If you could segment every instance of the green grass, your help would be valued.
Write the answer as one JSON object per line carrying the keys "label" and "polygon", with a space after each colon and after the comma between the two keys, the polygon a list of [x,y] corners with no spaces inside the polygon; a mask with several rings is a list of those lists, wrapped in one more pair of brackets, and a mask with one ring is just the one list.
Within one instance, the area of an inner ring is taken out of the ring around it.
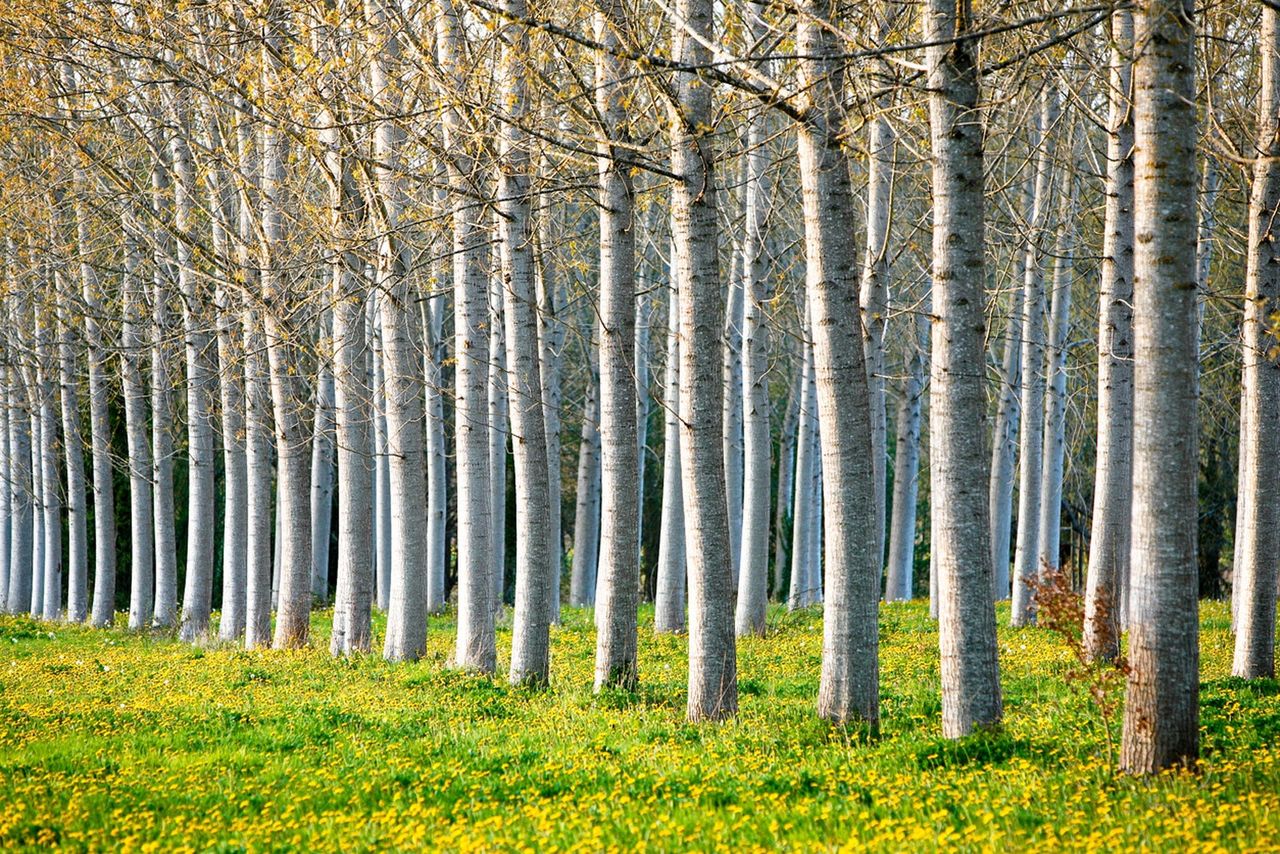
{"label": "green grass", "polygon": [[[729,724],[692,726],[684,722],[685,638],[651,635],[651,612],[641,615],[641,686],[636,692],[591,695],[594,636],[589,613],[570,613],[553,634],[553,687],[539,693],[447,670],[453,620],[433,619],[425,661],[391,666],[375,656],[333,661],[327,654],[328,613],[316,615],[316,648],[299,652],[248,652],[228,647],[193,648],[165,639],[0,617],[0,848],[127,848],[243,850],[333,849],[776,848],[973,849],[1139,848],[1170,851],[1269,848],[1280,842],[1280,682],[1247,683],[1228,678],[1231,648],[1224,606],[1203,605],[1202,763],[1199,771],[1136,781],[1113,774],[1107,756],[1120,722],[1101,720],[1080,681],[1067,681],[1073,658],[1051,633],[1040,629],[1010,630],[1003,610],[1000,644],[1007,724],[998,732],[951,743],[940,737],[937,638],[923,603],[881,609],[882,733],[870,743],[814,717],[821,637],[820,612],[771,613],[771,637],[739,643],[741,714]],[[509,631],[499,631],[500,659],[509,645]]]}

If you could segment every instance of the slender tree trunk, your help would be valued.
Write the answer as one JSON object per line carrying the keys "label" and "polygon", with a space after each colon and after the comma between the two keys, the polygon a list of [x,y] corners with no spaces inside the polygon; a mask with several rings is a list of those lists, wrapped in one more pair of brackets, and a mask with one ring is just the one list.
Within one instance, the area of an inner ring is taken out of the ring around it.
{"label": "slender tree trunk", "polygon": [[927,311],[922,311],[915,319],[916,341],[911,353],[897,411],[894,469],[894,486],[889,554],[884,599],[888,601],[909,601],[913,595],[914,547],[918,499],[921,413],[928,348],[929,324]]}
{"label": "slender tree trunk", "polygon": [[[429,613],[440,613],[446,606],[446,577],[448,550],[446,526],[447,512],[447,451],[445,439],[443,380],[443,366],[446,356],[443,334],[446,307],[444,291],[432,293],[422,308],[425,338],[424,353],[424,384],[426,425],[427,501],[428,514],[426,536],[427,566],[427,605]],[[448,278],[447,261],[441,260],[434,281],[442,283]],[[440,191],[436,198],[442,211],[448,206],[444,193]]]}
{"label": "slender tree trunk", "polygon": [[[496,666],[491,574],[492,560],[487,398],[486,382],[489,357],[486,327],[489,317],[484,265],[487,242],[481,209],[468,196],[475,165],[463,118],[454,104],[446,101],[443,118],[446,147],[452,155],[447,161],[453,216],[453,283],[455,299],[455,434],[457,462],[458,554],[458,629],[455,662],[458,667],[492,673]],[[456,82],[461,80],[467,60],[459,55],[463,37],[461,16],[451,0],[442,0],[436,35],[441,68]]]}
{"label": "slender tree trunk", "polygon": [[[35,367],[29,364],[26,385],[28,393],[28,411],[30,415],[30,434],[32,438],[30,464],[32,473],[34,509],[32,524],[33,549],[31,566],[27,570],[31,580],[30,585],[31,595],[29,605],[30,617],[43,618],[45,582],[45,552],[46,544],[45,531],[43,456],[43,433],[41,393],[42,382]],[[36,344],[33,336],[32,345]],[[35,328],[33,323],[29,328]]]}
{"label": "slender tree trunk", "polygon": [[390,469],[387,440],[385,363],[383,352],[383,337],[378,306],[379,297],[376,293],[371,295],[366,308],[372,370],[373,428],[375,458],[373,503],[375,591],[377,608],[385,613],[389,602],[392,555]]}
{"label": "slender tree trunk", "polygon": [[190,120],[184,94],[179,93],[175,111],[177,130],[170,142],[175,175],[174,198],[178,291],[181,299],[185,350],[188,451],[188,503],[186,567],[180,637],[187,642],[201,641],[208,636],[214,571],[215,495],[215,450],[213,407],[217,395],[215,354],[208,326],[207,308],[212,296],[202,284],[194,262],[194,218],[197,191],[195,165],[188,140]]}
{"label": "slender tree trunk", "polygon": [[123,315],[120,361],[125,413],[130,487],[130,599],[128,628],[135,631],[146,628],[153,611],[153,506],[151,449],[147,438],[147,391],[142,372],[142,361],[147,351],[144,335],[146,301],[139,271],[141,255],[137,225],[131,213],[126,213],[121,220],[124,233],[124,268],[122,284]]}
{"label": "slender tree trunk", "polygon": [[924,13],[924,38],[927,43],[928,82],[933,160],[933,290],[932,361],[930,384],[930,505],[934,536],[931,547],[937,574],[943,735],[955,739],[1000,722],[1002,706],[998,669],[986,495],[983,368],[984,203],[983,138],[978,102],[977,38],[972,37],[973,18],[970,0],[929,0]]}
{"label": "slender tree trunk", "polygon": [[1112,660],[1118,653],[1129,560],[1133,433],[1133,273],[1134,255],[1133,206],[1134,192],[1133,127],[1130,97],[1132,78],[1133,12],[1119,8],[1111,15],[1111,55],[1107,157],[1106,198],[1099,300],[1097,421],[1098,427],[1092,523],[1085,601],[1084,644],[1091,659]]}
{"label": "slender tree trunk", "polygon": [[[498,209],[501,215],[500,237],[507,347],[508,383],[516,498],[516,576],[510,678],[511,684],[546,685],[550,676],[550,629],[552,588],[556,576],[544,518],[549,499],[547,449],[539,355],[531,185],[532,170],[531,139],[522,126],[531,117],[526,83],[530,74],[528,29],[518,24],[503,49],[499,87],[512,119],[499,128],[499,156]],[[504,0],[503,10],[517,20],[527,15],[527,0]],[[626,457],[635,463],[634,424],[626,443]],[[627,410],[634,419],[634,396],[627,401]],[[627,544],[634,562],[635,543]],[[633,306],[631,294],[627,296],[628,309]],[[634,510],[626,515],[634,521]]]}
{"label": "slender tree trunk", "polygon": [[772,596],[781,596],[784,570],[792,556],[789,549],[791,530],[798,426],[802,397],[804,393],[802,368],[792,372],[786,413],[779,442],[778,485],[774,515],[774,546]]}
{"label": "slender tree trunk", "polygon": [[561,610],[561,579],[563,568],[562,475],[561,468],[562,428],[561,423],[562,387],[561,382],[565,325],[557,316],[564,301],[562,283],[553,266],[550,249],[554,244],[552,227],[553,221],[548,198],[544,197],[537,225],[539,232],[538,278],[540,367],[544,401],[549,479],[547,528],[550,554],[555,574],[553,585],[552,620],[559,623]]}
{"label": "slender tree trunk", "polygon": [[[680,317],[678,288],[673,277],[669,282],[665,377],[664,382],[664,459],[659,548],[655,596],[655,632],[679,632],[685,629],[686,562],[679,420],[680,381],[679,328]],[[674,272],[675,260],[673,252],[670,268]]]}
{"label": "slender tree trunk", "polygon": [[371,615],[374,593],[373,469],[372,394],[368,375],[369,351],[366,318],[367,290],[361,260],[352,247],[363,228],[365,208],[354,178],[336,114],[321,138],[325,145],[325,176],[329,186],[330,222],[336,246],[332,257],[334,418],[338,489],[338,535],[337,574],[330,651],[333,656],[370,651],[372,638]]}
{"label": "slender tree trunk", "polygon": [[590,607],[596,604],[601,493],[600,440],[598,425],[598,370],[595,357],[595,348],[591,346],[590,373],[581,433],[577,479],[573,554],[570,584],[570,604],[576,607]]}
{"label": "slender tree trunk", "polygon": [[742,357],[744,294],[745,283],[741,271],[741,253],[733,252],[735,262],[729,278],[725,311],[724,344],[722,354],[722,374],[723,392],[722,405],[723,452],[733,585],[736,590],[740,574],[744,472]]}
{"label": "slender tree trunk", "polygon": [[[742,454],[744,475],[742,494],[737,602],[735,622],[736,635],[765,635],[769,580],[769,555],[771,468],[770,404],[768,389],[768,360],[769,334],[766,304],[772,297],[764,242],[768,207],[766,176],[770,168],[767,141],[766,114],[763,107],[752,109],[747,118],[746,139],[746,171],[743,246],[743,313],[741,339]],[[750,38],[757,42],[764,37],[764,6],[752,1],[747,10]]]}
{"label": "slender tree trunk", "polygon": [[330,319],[322,316],[318,351],[311,467],[312,471],[311,514],[312,557],[311,592],[314,599],[322,603],[328,600],[328,579],[330,556],[331,522],[333,505],[333,475],[335,407],[335,386],[332,361],[332,336],[329,330]]}
{"label": "slender tree trunk", "polygon": [[[670,122],[673,174],[672,218],[676,281],[680,290],[680,407],[682,467],[689,593],[689,687],[687,714],[690,721],[721,720],[737,712],[737,667],[733,617],[733,578],[722,449],[722,400],[721,355],[724,314],[719,278],[717,204],[712,146],[712,86],[691,70],[677,73]],[[674,11],[672,57],[685,68],[700,69],[710,63],[714,12],[712,0],[677,0]]]}
{"label": "slender tree trunk", "polygon": [[1270,320],[1280,303],[1280,251],[1276,245],[1275,220],[1280,211],[1280,170],[1275,161],[1280,155],[1280,17],[1274,8],[1264,6],[1261,40],[1261,90],[1259,102],[1259,132],[1250,201],[1244,339],[1244,371],[1249,374],[1248,415],[1241,418],[1249,430],[1241,434],[1241,457],[1250,460],[1240,491],[1244,510],[1243,541],[1236,582],[1239,589],[1233,675],[1246,678],[1274,677],[1277,581],[1276,555],[1280,550],[1280,506],[1275,499],[1280,493],[1280,360],[1275,356],[1280,345]]}
{"label": "slender tree trunk", "polygon": [[[0,346],[4,347],[0,362],[0,447],[0,613],[9,613],[8,599],[10,586],[10,562],[13,530],[12,525],[13,469],[11,463],[14,451],[11,442],[8,373],[6,366],[12,357],[8,345],[8,335],[0,331]],[[0,298],[0,316],[7,320],[2,301]]]}
{"label": "slender tree trunk", "polygon": [[[176,520],[173,474],[174,438],[171,365],[174,359],[172,340],[171,303],[174,287],[174,248],[166,225],[156,225],[152,231],[153,253],[151,395],[152,437],[152,480],[154,493],[155,575],[153,625],[160,628],[172,628],[177,618],[177,589]],[[172,188],[163,140],[156,140],[157,157],[152,172],[153,222],[169,222],[172,218],[170,199]]]}
{"label": "slender tree trunk", "polygon": [[[503,287],[499,246],[492,247],[489,280],[489,347],[488,402],[490,491],[492,564],[489,575],[492,586],[490,602],[497,620],[501,616],[505,598],[507,551],[507,460],[510,435],[507,356]],[[500,230],[500,219],[494,216],[495,231]]]}
{"label": "slender tree trunk", "polygon": [[[996,600],[1009,598],[1011,591],[1010,576],[1013,491],[1019,428],[1019,390],[1021,383],[1021,328],[1024,291],[1020,286],[1014,291],[1004,335],[1004,347],[992,438],[992,454],[988,495],[988,508],[990,516],[991,557],[993,570],[993,595]],[[1028,202],[1032,193],[1027,193]]]}
{"label": "slender tree trunk", "polygon": [[[310,442],[306,431],[304,378],[300,363],[301,328],[291,311],[298,301],[285,277],[284,194],[287,138],[273,120],[262,123],[262,218],[263,250],[262,293],[265,306],[264,321],[278,461],[279,484],[277,513],[281,519],[281,567],[278,611],[273,643],[274,648],[293,648],[305,646],[309,638],[311,554],[309,499],[310,493]],[[279,11],[274,6],[268,11],[263,49],[263,96],[283,105],[280,52]]]}
{"label": "slender tree trunk", "polygon": [[1137,5],[1134,82],[1135,171],[1134,430],[1130,626],[1130,665],[1121,756],[1121,768],[1131,773],[1151,773],[1170,766],[1195,762],[1198,755],[1198,691],[1199,685],[1197,527],[1197,426],[1187,415],[1195,411],[1197,395],[1195,252],[1196,229],[1195,38],[1191,4],[1185,0],[1144,0]]}
{"label": "slender tree trunk", "polygon": [[246,573],[245,646],[250,649],[269,645],[271,637],[272,560],[272,482],[271,445],[272,421],[268,370],[264,351],[266,346],[260,309],[259,264],[255,251],[261,162],[255,141],[256,120],[246,103],[237,104],[238,117],[237,138],[240,179],[238,261],[243,290],[240,295],[244,361],[246,478]]}
{"label": "slender tree trunk", "polygon": [[[1044,433],[1040,512],[1038,527],[1038,566],[1058,571],[1060,563],[1060,538],[1065,440],[1066,391],[1069,319],[1074,272],[1074,225],[1077,215],[1074,177],[1069,177],[1071,186],[1062,188],[1058,217],[1047,354],[1047,387],[1044,408]],[[1079,154],[1078,147],[1073,149],[1073,154]],[[1078,156],[1071,162],[1079,162]]]}
{"label": "slender tree trunk", "polygon": [[600,250],[601,332],[600,363],[601,525],[595,690],[613,687],[632,689],[637,681],[637,611],[639,591],[639,470],[637,425],[635,236],[634,195],[628,166],[615,159],[613,147],[630,145],[625,123],[628,94],[622,83],[625,67],[614,54],[620,40],[615,30],[626,15],[619,0],[603,0],[594,16],[596,40],[604,47],[596,52],[596,109],[603,122],[596,145],[600,208]]}
{"label": "slender tree trunk", "polygon": [[815,523],[816,508],[812,486],[816,470],[815,464],[817,425],[817,412],[812,345],[809,336],[806,310],[805,340],[802,349],[802,368],[800,413],[796,448],[794,506],[792,514],[792,562],[787,603],[789,611],[807,607],[817,601],[809,583],[814,574],[812,563],[813,556],[808,544],[812,541],[811,530]]}
{"label": "slender tree trunk", "polygon": [[1056,89],[1050,84],[1041,90],[1035,191],[1029,237],[1026,251],[1021,345],[1022,372],[1020,390],[1020,471],[1017,539],[1010,624],[1020,626],[1035,623],[1034,585],[1039,571],[1039,529],[1043,453],[1045,378],[1045,305],[1044,276],[1040,245],[1052,180],[1052,135],[1058,120],[1059,110]]}
{"label": "slender tree trunk", "polygon": [[[66,617],[69,622],[84,623],[89,614],[87,518],[85,475],[79,397],[77,390],[77,348],[72,322],[72,282],[68,279],[58,282],[58,345],[62,440],[66,474],[67,535],[67,600]],[[60,272],[55,279],[64,279]],[[57,526],[61,537],[61,523]]]}
{"label": "slender tree trunk", "polygon": [[[63,561],[61,516],[62,506],[57,450],[59,442],[59,411],[55,388],[57,365],[55,353],[55,306],[52,298],[48,306],[37,306],[34,327],[37,332],[36,375],[36,391],[38,395],[39,429],[38,460],[41,482],[40,504],[43,518],[43,572],[42,597],[38,607],[33,609],[33,616],[42,616],[45,621],[58,621],[63,615],[61,587]],[[46,267],[40,278],[51,297],[57,294],[53,271]]]}

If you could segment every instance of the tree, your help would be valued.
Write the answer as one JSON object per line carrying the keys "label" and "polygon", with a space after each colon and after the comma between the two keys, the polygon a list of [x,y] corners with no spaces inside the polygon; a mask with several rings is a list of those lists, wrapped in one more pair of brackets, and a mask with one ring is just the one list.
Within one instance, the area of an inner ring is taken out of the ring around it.
{"label": "tree", "polygon": [[1196,407],[1198,384],[1196,340],[1196,195],[1194,83],[1195,49],[1192,7],[1186,0],[1145,0],[1136,6],[1134,100],[1135,240],[1134,275],[1134,427],[1129,672],[1120,767],[1131,773],[1151,773],[1170,766],[1194,762],[1198,755],[1198,573],[1196,555],[1198,454],[1196,425],[1184,417]]}
{"label": "tree", "polygon": [[933,324],[930,387],[930,452],[934,566],[938,574],[943,734],[953,739],[1000,722],[1002,705],[998,673],[985,488],[984,439],[975,426],[983,424],[983,280],[984,272],[983,135],[978,107],[977,39],[972,32],[973,18],[970,0],[929,0],[924,16],[933,158]]}

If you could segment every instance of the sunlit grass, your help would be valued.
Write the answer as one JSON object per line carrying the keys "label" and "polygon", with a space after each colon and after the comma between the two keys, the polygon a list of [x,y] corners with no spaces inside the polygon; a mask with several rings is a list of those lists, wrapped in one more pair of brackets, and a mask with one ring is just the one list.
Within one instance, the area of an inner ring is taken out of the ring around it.
{"label": "sunlit grass", "polygon": [[[740,642],[741,715],[731,724],[691,726],[684,722],[685,638],[650,635],[651,612],[642,615],[640,690],[594,697],[590,691],[595,640],[589,613],[566,612],[565,625],[553,630],[553,689],[538,693],[445,669],[454,636],[451,618],[433,619],[425,661],[391,666],[375,656],[346,661],[327,656],[328,612],[316,615],[314,648],[299,652],[247,652],[229,647],[192,648],[171,640],[0,617],[0,847],[218,849],[611,848],[994,848],[1203,850],[1269,847],[1280,838],[1280,683],[1250,685],[1229,678],[1230,638],[1223,605],[1203,605],[1202,767],[1199,774],[1167,774],[1149,782],[1115,776],[1108,767],[1105,726],[1078,683],[1067,684],[1072,657],[1046,630],[1000,630],[1006,721],[1002,731],[953,744],[940,738],[937,639],[922,602],[881,608],[882,738],[870,745],[814,719],[822,625],[819,611],[771,614],[771,637]],[[509,631],[501,631],[500,659],[509,648]]]}

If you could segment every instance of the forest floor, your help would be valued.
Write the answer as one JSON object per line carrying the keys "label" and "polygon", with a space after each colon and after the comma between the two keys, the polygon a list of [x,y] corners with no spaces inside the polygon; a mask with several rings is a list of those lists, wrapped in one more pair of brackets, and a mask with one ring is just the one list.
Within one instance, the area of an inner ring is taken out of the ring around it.
{"label": "forest floor", "polygon": [[[0,617],[0,848],[110,848],[174,850],[553,849],[1016,849],[1273,850],[1280,842],[1280,682],[1246,683],[1229,678],[1231,651],[1227,611],[1220,602],[1202,605],[1201,769],[1138,781],[1113,774],[1119,711],[1100,712],[1067,644],[1046,629],[1009,630],[1002,606],[1000,644],[1006,723],[1000,732],[951,743],[941,738],[937,638],[924,603],[881,607],[882,730],[874,743],[819,721],[814,714],[821,641],[820,612],[771,612],[770,637],[739,642],[741,714],[729,724],[690,726],[684,720],[686,637],[651,635],[651,610],[642,614],[640,690],[592,696],[594,634],[589,613],[566,612],[565,624],[553,630],[553,688],[539,693],[445,669],[454,631],[451,617],[433,619],[425,661],[390,665],[374,655],[335,661],[327,653],[328,611],[315,615],[315,647],[298,653],[190,647],[169,639]],[[500,666],[510,643],[509,616],[499,636]]]}

